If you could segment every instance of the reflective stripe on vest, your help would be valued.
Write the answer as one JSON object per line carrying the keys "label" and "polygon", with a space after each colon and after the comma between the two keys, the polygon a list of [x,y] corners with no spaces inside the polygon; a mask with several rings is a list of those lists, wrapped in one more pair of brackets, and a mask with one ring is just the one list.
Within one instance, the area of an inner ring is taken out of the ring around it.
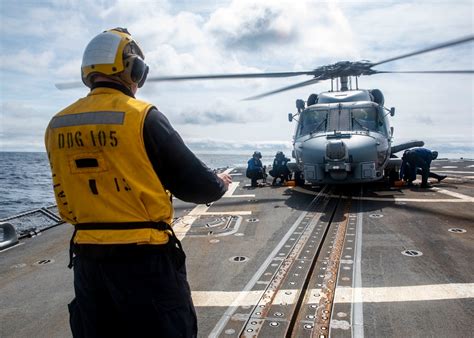
{"label": "reflective stripe on vest", "polygon": [[78,229],[73,242],[81,244],[127,244],[131,243],[152,244],[162,244],[168,242],[168,235],[163,231],[152,227],[128,228],[125,223],[156,222],[171,223],[173,212],[169,193],[164,188],[155,172],[146,152],[143,137],[143,126],[146,115],[152,105],[130,97],[117,90],[108,88],[96,88],[86,97],[79,100],[56,115],[51,121],[46,132],[45,141],[52,170],[55,195],[61,217],[71,224],[104,223],[118,224],[116,229]]}

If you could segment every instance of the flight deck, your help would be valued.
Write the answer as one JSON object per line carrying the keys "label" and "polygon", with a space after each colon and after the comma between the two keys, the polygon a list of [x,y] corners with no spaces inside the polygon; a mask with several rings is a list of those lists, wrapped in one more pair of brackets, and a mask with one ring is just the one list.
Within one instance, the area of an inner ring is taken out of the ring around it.
{"label": "flight deck", "polygon": [[[199,337],[459,337],[473,336],[474,327],[474,230],[474,161],[460,160],[440,160],[432,162],[432,171],[449,176],[441,182],[431,180],[432,188],[406,187],[389,187],[384,184],[337,186],[277,186],[251,187],[242,167],[222,169],[233,176],[233,183],[222,199],[210,205],[197,205],[174,200],[175,213],[174,228],[186,251],[188,276],[198,317]],[[33,231],[17,245],[0,252],[0,337],[70,337],[67,304],[73,299],[72,271],[67,269],[69,240],[73,229],[69,224],[60,224],[43,231]],[[13,224],[21,218],[8,220]]]}

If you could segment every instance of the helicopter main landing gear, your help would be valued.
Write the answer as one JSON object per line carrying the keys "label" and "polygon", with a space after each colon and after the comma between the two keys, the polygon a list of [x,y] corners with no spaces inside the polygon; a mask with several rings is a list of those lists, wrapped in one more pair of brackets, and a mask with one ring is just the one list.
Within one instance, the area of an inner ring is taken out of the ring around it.
{"label": "helicopter main landing gear", "polygon": [[300,171],[295,171],[294,174],[295,185],[298,186],[304,186],[305,182],[304,176],[302,172]]}
{"label": "helicopter main landing gear", "polygon": [[395,182],[399,181],[399,171],[395,169],[391,169],[389,172],[385,173],[385,179],[388,180],[389,187],[391,187],[395,185]]}

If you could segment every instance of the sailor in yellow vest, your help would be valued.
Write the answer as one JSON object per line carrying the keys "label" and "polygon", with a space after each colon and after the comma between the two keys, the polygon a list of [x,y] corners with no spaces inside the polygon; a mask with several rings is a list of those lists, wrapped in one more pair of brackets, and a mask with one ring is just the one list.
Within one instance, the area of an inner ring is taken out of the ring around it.
{"label": "sailor in yellow vest", "polygon": [[55,196],[62,219],[74,225],[75,230],[71,243],[71,263],[74,267],[75,298],[69,305],[71,329],[74,337],[195,337],[197,333],[196,316],[186,275],[184,252],[170,225],[173,219],[172,194],[182,200],[201,204],[217,200],[224,194],[232,178],[225,174],[215,174],[190,151],[162,113],[153,105],[135,98],[136,91],[144,84],[148,71],[142,51],[126,29],[116,28],[95,36],[85,48],[81,69],[83,83],[91,89],[89,94],[66,108],[53,117],[46,130],[45,141],[52,172]]}

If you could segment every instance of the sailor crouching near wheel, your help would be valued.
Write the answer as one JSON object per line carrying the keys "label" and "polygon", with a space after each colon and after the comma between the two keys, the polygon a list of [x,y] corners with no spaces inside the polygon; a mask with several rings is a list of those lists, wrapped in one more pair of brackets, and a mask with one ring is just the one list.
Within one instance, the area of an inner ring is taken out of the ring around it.
{"label": "sailor crouching near wheel", "polygon": [[173,217],[171,194],[185,201],[202,204],[217,200],[224,194],[232,178],[225,174],[215,174],[190,151],[162,113],[154,105],[134,98],[137,90],[144,84],[148,71],[142,51],[126,29],[116,28],[97,35],[86,47],[81,68],[83,83],[91,89],[90,93],[66,108],[53,117],[46,130],[45,141],[52,172],[55,196],[62,219],[74,225],[75,231],[71,241],[71,263],[74,267],[74,280],[75,298],[69,305],[71,331],[74,337],[157,337],[194,337],[198,334],[196,316],[186,275],[185,254],[170,225]]}

